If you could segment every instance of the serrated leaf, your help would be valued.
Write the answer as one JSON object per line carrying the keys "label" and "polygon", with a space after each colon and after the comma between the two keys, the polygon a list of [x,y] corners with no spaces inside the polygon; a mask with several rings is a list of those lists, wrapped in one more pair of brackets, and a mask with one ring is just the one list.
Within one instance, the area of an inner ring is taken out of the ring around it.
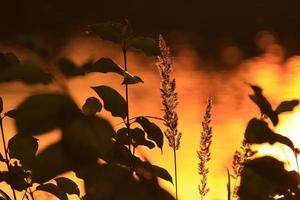
{"label": "serrated leaf", "polygon": [[95,115],[96,113],[101,111],[102,110],[102,106],[101,102],[96,98],[94,97],[90,97],[86,99],[85,103],[82,108],[84,114],[87,115]]}
{"label": "serrated leaf", "polygon": [[11,118],[15,119],[17,112],[17,111],[18,110],[14,109],[12,110],[11,110],[5,113],[4,115]]}
{"label": "serrated leaf", "polygon": [[0,82],[1,82],[21,81],[27,84],[35,84],[37,83],[48,84],[52,82],[52,77],[49,73],[44,71],[40,68],[33,64],[34,63],[26,62],[28,63],[24,63],[12,66],[1,71],[0,76]]}
{"label": "serrated leaf", "polygon": [[164,137],[163,139],[163,133],[160,128],[159,126],[158,126],[154,123],[149,121],[147,118],[143,117],[138,117],[136,120],[136,122],[140,124],[143,128],[146,133],[147,133],[147,138],[154,141],[159,148],[162,149]]}
{"label": "serrated leaf", "polygon": [[269,117],[275,127],[277,125],[279,121],[277,113],[273,111],[272,107],[268,100],[266,98],[262,93],[262,89],[258,86],[254,85],[251,85],[251,87],[254,92],[254,94],[253,95],[249,95],[250,99],[258,106],[262,114],[264,114]]}
{"label": "serrated leaf", "polygon": [[16,117],[15,120],[18,134],[38,135],[46,132],[51,130],[55,128],[60,128],[83,115],[71,98],[65,95],[59,94],[49,94],[39,94],[31,96],[21,103],[17,109]]}
{"label": "serrated leaf", "polygon": [[0,115],[2,113],[3,109],[3,100],[1,96],[0,98]]}
{"label": "serrated leaf", "polygon": [[76,183],[70,179],[69,179],[65,177],[61,177],[53,179],[55,180],[58,187],[64,192],[68,194],[77,194],[75,195],[80,196],[80,191]]}
{"label": "serrated leaf", "polygon": [[57,186],[55,184],[49,183],[45,183],[47,184],[43,184],[36,187],[36,190],[43,191],[47,192],[57,197],[58,199],[63,200],[68,200],[68,198],[65,192]]}
{"label": "serrated leaf", "polygon": [[68,160],[68,159],[63,150],[63,145],[59,142],[48,146],[46,149],[39,153],[33,161],[34,162],[30,163],[26,167],[32,170],[32,178],[33,182],[38,183],[43,183],[52,179],[60,174],[64,173],[71,170],[72,166]]}
{"label": "serrated leaf", "polygon": [[92,88],[104,102],[104,107],[107,111],[111,112],[112,116],[121,117],[124,119],[126,118],[127,114],[127,104],[124,98],[115,90],[107,86],[98,86],[96,87],[92,87]]}
{"label": "serrated leaf", "polygon": [[100,23],[92,25],[89,26],[91,31],[98,35],[98,36],[104,40],[107,40],[120,44],[123,38],[123,33],[124,25],[120,23],[112,22],[103,22],[105,23]]}
{"label": "serrated leaf", "polygon": [[135,48],[136,49],[143,51],[146,55],[151,56],[156,56],[160,54],[160,51],[157,43],[154,39],[147,37],[136,37],[132,39],[130,43],[131,47]]}
{"label": "serrated leaf", "polygon": [[133,130],[129,130],[131,131],[131,135],[133,142],[133,146],[136,147],[140,145],[148,147],[150,149],[154,148],[155,146],[155,144],[154,143],[150,141],[145,139],[145,133],[142,129],[138,128],[134,128]]}
{"label": "serrated leaf", "polygon": [[13,158],[19,159],[21,162],[22,164],[23,162],[26,163],[30,162],[33,160],[38,149],[38,144],[37,139],[31,136],[32,135],[17,134],[9,140],[8,145],[8,149],[10,157]]}
{"label": "serrated leaf", "polygon": [[299,100],[293,100],[289,101],[285,101],[281,102],[279,106],[275,109],[275,112],[278,114],[282,114],[280,113],[286,112],[293,111],[294,108],[299,104]]}
{"label": "serrated leaf", "polygon": [[249,121],[245,133],[245,140],[247,143],[254,144],[259,144],[266,143],[273,144],[276,142],[278,142],[288,146],[289,147],[294,151],[294,146],[292,142],[289,138],[286,137],[276,133],[271,130],[268,125],[265,121],[254,118]]}

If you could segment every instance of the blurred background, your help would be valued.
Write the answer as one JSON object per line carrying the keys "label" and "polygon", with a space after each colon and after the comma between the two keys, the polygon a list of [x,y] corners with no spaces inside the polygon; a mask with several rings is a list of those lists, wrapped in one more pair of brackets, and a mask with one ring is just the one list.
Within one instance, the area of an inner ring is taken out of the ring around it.
{"label": "blurred background", "polygon": [[[258,84],[264,89],[264,93],[276,107],[283,100],[300,98],[300,56],[299,1],[265,0],[195,0],[185,1],[175,0],[153,1],[139,0],[112,0],[108,1],[96,0],[75,1],[63,0],[42,1],[36,0],[0,0],[0,52],[13,52],[22,60],[33,60],[41,65],[45,64],[32,51],[19,45],[18,38],[29,35],[39,40],[47,47],[56,52],[50,59],[54,60],[59,57],[66,57],[79,65],[91,60],[94,61],[102,57],[109,57],[122,66],[122,55],[118,46],[103,40],[88,32],[88,25],[109,20],[122,22],[125,18],[129,20],[136,34],[157,38],[159,33],[163,34],[171,48],[175,62],[173,75],[176,79],[179,96],[179,128],[183,134],[181,147],[178,152],[179,174],[179,197],[183,200],[199,199],[197,187],[200,180],[197,174],[197,153],[201,129],[201,121],[203,117],[207,96],[213,96],[213,135],[212,154],[208,183],[211,190],[206,199],[213,200],[225,199],[227,179],[226,169],[231,167],[233,153],[241,144],[245,127],[249,119],[260,114],[258,110],[248,97],[251,92],[246,83]],[[128,56],[129,71],[142,77],[145,83],[136,85],[130,87],[130,103],[132,116],[143,115],[162,116],[159,91],[160,81],[155,57],[148,57],[138,52],[130,52]],[[91,74],[87,76],[75,78],[68,81],[68,89],[80,107],[88,96],[97,96],[89,87],[104,84],[114,87],[124,94],[121,78],[115,75]],[[16,82],[0,84],[0,94],[4,100],[4,109],[8,110],[14,108],[28,95],[47,90],[55,90],[54,86],[39,85],[31,86]],[[276,131],[291,138],[296,146],[300,147],[300,108],[291,113],[282,115]],[[151,152],[141,147],[140,152],[154,163],[166,168],[173,175],[172,152],[165,142],[163,154],[157,149]],[[287,169],[296,169],[296,164],[287,161],[294,158],[290,150],[280,145],[265,145],[259,149],[260,154],[274,155],[285,162]],[[52,134],[44,135],[39,140],[42,149],[60,138],[59,130]],[[5,121],[9,138],[15,132],[13,121]],[[161,180],[162,185],[173,193],[174,186]],[[112,120],[110,113],[100,113],[103,117]],[[118,121],[113,119],[112,124],[117,128]],[[67,174],[74,178],[74,173]],[[81,180],[75,180],[82,185]]]}

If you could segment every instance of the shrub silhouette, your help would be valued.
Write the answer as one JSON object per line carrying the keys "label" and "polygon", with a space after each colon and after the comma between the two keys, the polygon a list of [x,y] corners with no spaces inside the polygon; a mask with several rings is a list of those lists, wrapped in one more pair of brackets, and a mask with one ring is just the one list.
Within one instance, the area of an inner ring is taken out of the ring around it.
{"label": "shrub silhouette", "polygon": [[[38,190],[48,192],[63,200],[68,199],[67,194],[74,194],[83,199],[122,199],[126,200],[143,199],[174,199],[170,194],[159,186],[157,176],[172,183],[172,177],[166,170],[147,161],[141,159],[135,155],[135,148],[140,145],[153,149],[155,147],[162,149],[164,141],[163,132],[152,120],[153,118],[163,120],[157,117],[141,116],[130,119],[128,106],[129,96],[129,89],[127,85],[143,83],[141,78],[128,72],[127,59],[127,51],[133,49],[140,50],[150,56],[159,54],[159,49],[155,40],[145,37],[135,37],[132,33],[130,24],[126,20],[124,24],[112,22],[101,23],[89,26],[90,30],[102,38],[119,44],[123,53],[124,63],[124,69],[109,58],[101,58],[94,63],[90,62],[81,66],[77,66],[68,59],[61,58],[56,62],[58,71],[67,78],[83,75],[94,72],[103,73],[116,73],[124,78],[122,83],[126,89],[125,98],[110,86],[102,85],[91,88],[99,97],[88,97],[81,110],[66,92],[34,94],[23,101],[15,110],[6,112],[1,119],[1,129],[3,119],[7,116],[15,120],[17,134],[8,141],[8,148],[4,145],[5,155],[0,161],[7,163],[7,171],[1,171],[0,182],[4,181],[11,186],[14,192],[14,199],[16,199],[15,190],[24,191],[24,197],[34,199],[33,193]],[[49,69],[44,70],[32,64],[22,63],[13,53],[2,53],[0,57],[0,82],[19,81],[29,84],[41,83],[46,84],[57,81],[54,73]],[[61,130],[62,134],[61,140],[49,146],[37,154],[38,142],[35,136],[43,134],[57,128]],[[115,132],[110,122],[96,115],[104,109],[109,111],[113,117],[122,118],[124,126]],[[60,174],[71,170],[75,172],[76,176],[84,180],[86,194],[82,197],[77,186],[72,180],[62,177],[56,177]],[[44,57],[37,45],[26,45],[48,62],[49,56]],[[3,199],[11,199],[4,191],[0,190]],[[2,130],[3,142],[5,144],[5,134]],[[47,181],[54,180],[56,184]]]}

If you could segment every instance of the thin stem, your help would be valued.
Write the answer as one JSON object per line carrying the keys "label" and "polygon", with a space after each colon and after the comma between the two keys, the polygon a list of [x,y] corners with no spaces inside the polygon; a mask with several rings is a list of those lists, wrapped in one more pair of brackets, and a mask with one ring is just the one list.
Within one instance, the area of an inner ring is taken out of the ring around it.
{"label": "thin stem", "polygon": [[33,192],[29,186],[29,192],[32,199],[33,200],[34,200],[34,197]]}
{"label": "thin stem", "polygon": [[[176,196],[176,200],[178,200],[178,192],[177,177],[177,161],[176,154],[176,150],[175,146],[173,146],[173,150],[174,164],[175,178],[175,186]],[[175,138],[174,139],[175,141]]]}
{"label": "thin stem", "polygon": [[296,152],[294,152],[295,159],[297,167],[297,172],[300,173],[298,160]]}
{"label": "thin stem", "polygon": [[[130,128],[129,107],[129,91],[128,84],[125,84],[125,95],[127,110],[126,122],[125,122],[127,129],[128,136],[130,139],[131,140]],[[124,66],[126,72],[127,70],[127,55],[126,46],[126,42],[124,42],[123,47],[123,52]],[[131,150],[131,146],[130,142],[128,146],[129,150],[130,152]]]}
{"label": "thin stem", "polygon": [[[8,152],[6,144],[5,135],[3,125],[3,119],[4,118],[0,117],[0,124],[2,139],[4,149],[5,155],[5,161],[8,171],[9,169],[9,159]],[[16,196],[16,192],[15,191],[12,187],[13,186],[10,186],[12,190],[13,194],[14,200],[17,200]]]}

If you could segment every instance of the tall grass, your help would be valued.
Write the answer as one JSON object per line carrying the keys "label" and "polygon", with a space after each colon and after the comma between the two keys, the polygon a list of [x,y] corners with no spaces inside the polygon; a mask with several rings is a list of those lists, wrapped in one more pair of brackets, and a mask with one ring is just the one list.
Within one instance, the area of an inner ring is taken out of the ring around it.
{"label": "tall grass", "polygon": [[201,178],[198,188],[201,199],[202,200],[204,199],[205,195],[209,192],[209,188],[207,184],[208,183],[207,179],[207,175],[209,172],[209,167],[208,169],[207,164],[211,159],[211,153],[210,149],[212,141],[212,128],[211,124],[212,116],[211,109],[212,111],[212,99],[210,96],[207,101],[206,109],[202,123],[202,130],[200,138],[200,148],[197,152],[199,160],[198,167],[198,172]]}
{"label": "tall grass", "polygon": [[159,37],[159,46],[161,54],[158,58],[157,66],[159,70],[161,78],[161,86],[160,88],[163,108],[164,114],[163,119],[164,117],[165,122],[164,122],[167,128],[164,133],[168,141],[169,146],[173,149],[174,165],[175,177],[175,181],[176,199],[178,199],[178,188],[177,165],[177,157],[176,152],[180,146],[180,141],[182,133],[177,130],[178,122],[178,116],[176,110],[178,103],[178,95],[176,91],[176,80],[171,78],[171,74],[173,67],[173,59],[170,54],[170,50],[161,34]]}

